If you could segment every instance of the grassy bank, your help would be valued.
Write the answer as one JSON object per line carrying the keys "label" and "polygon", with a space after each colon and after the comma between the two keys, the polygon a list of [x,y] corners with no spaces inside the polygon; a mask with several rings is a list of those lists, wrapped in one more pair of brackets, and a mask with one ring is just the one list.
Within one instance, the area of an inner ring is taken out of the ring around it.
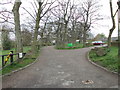
{"label": "grassy bank", "polygon": [[[31,56],[25,56],[23,60],[22,59],[19,63],[17,62],[13,63],[13,65],[10,65],[2,69],[1,75],[2,74],[3,75],[7,73],[9,73],[20,68],[24,67],[29,64],[35,61],[37,57],[39,54],[38,52],[38,55],[34,55],[34,57],[31,53],[30,55]],[[2,54],[3,55],[8,54],[11,50],[15,52],[15,49],[14,48],[10,50],[4,50]],[[31,52],[27,52],[32,49],[30,48],[32,47],[27,46],[29,47],[24,47],[24,51],[22,52],[29,53]],[[15,61],[15,56],[14,59]],[[8,61],[8,63],[9,63],[9,62]]]}
{"label": "grassy bank", "polygon": [[116,47],[111,47],[110,50],[111,51],[107,53],[107,55],[99,57],[98,57],[94,51],[90,51],[89,56],[92,61],[110,70],[116,72],[118,72],[118,48]]}

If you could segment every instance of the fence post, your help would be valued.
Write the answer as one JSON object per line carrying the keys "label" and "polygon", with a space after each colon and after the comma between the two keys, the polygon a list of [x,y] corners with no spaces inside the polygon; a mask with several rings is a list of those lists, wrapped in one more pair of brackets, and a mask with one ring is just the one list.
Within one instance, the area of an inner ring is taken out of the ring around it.
{"label": "fence post", "polygon": [[13,63],[13,51],[9,51],[11,52],[10,57],[10,62],[12,66]]}
{"label": "fence post", "polygon": [[2,56],[2,67],[4,67],[4,56]]}

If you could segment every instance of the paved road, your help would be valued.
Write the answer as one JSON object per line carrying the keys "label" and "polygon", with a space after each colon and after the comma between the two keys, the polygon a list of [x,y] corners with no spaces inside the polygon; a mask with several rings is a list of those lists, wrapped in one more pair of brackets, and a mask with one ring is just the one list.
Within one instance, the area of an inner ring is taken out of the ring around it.
{"label": "paved road", "polygon": [[[3,77],[3,88],[43,88],[107,88],[116,86],[118,83],[118,79],[117,75],[112,74],[105,71],[89,63],[86,57],[86,53],[90,50],[90,48],[86,48],[73,50],[56,50],[52,47],[51,46],[49,47],[44,47],[41,52],[40,56],[38,59],[37,63],[36,63],[29,67],[23,70],[13,74],[11,76],[7,76]],[[86,84],[85,85],[84,81],[89,80],[92,82],[88,84]]]}

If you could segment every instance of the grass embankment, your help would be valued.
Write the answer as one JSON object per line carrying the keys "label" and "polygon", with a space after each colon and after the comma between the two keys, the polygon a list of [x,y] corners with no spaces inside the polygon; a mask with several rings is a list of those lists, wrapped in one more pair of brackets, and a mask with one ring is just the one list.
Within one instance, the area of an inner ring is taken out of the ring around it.
{"label": "grass embankment", "polygon": [[92,61],[110,70],[116,72],[118,72],[118,48],[116,47],[111,47],[110,50],[111,51],[107,53],[107,55],[99,57],[98,57],[94,51],[90,51],[89,56]]}
{"label": "grass embankment", "polygon": [[[24,56],[26,57],[19,62],[20,63],[16,62],[12,64],[14,65],[10,65],[2,69],[2,75],[7,74],[5,73],[9,73],[13,71],[23,67],[31,63],[36,59],[38,55],[33,55],[35,56],[31,55],[29,56],[31,57],[28,57]],[[3,50],[2,53],[3,51],[2,55],[6,55],[7,54],[11,51],[14,51],[15,53],[15,49],[14,48],[10,50]],[[24,48],[23,52],[28,53],[30,53],[27,51],[31,50],[31,47],[24,47]],[[14,57],[14,61],[16,58],[17,57]],[[8,61],[7,63],[9,63]]]}
{"label": "grass embankment", "polygon": [[67,50],[76,49],[83,48],[83,44],[78,43],[74,43],[76,44],[73,44],[73,46],[69,47],[68,44],[67,45],[66,43],[64,48],[60,48],[56,47],[55,48],[59,50]]}

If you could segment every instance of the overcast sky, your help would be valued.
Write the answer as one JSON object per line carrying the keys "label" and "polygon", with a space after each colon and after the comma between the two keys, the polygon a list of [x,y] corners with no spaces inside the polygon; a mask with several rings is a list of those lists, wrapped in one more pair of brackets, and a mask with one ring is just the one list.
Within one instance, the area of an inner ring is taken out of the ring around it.
{"label": "overcast sky", "polygon": [[[107,37],[109,33],[109,30],[112,26],[112,22],[110,16],[110,11],[109,0],[99,0],[100,4],[102,5],[104,6],[102,6],[100,11],[101,15],[103,15],[105,19],[98,22],[100,23],[93,29],[92,30],[91,32],[95,35],[99,33],[104,33]],[[29,7],[30,5],[31,4],[27,2],[30,0],[20,0],[23,2],[21,6],[22,7]],[[117,36],[118,29],[117,24],[117,14],[116,16],[116,27],[115,31],[114,31],[112,36],[114,37]],[[119,0],[112,0],[113,2],[113,7],[114,13],[117,9],[117,1]],[[3,7],[7,8],[8,10],[12,10],[13,5],[4,5]],[[4,2],[8,0],[0,0],[0,2],[4,1]],[[20,12],[23,12],[23,9],[20,9]],[[21,16],[21,19],[25,18]],[[77,3],[78,1],[78,0],[75,2]]]}
{"label": "overcast sky", "polygon": [[[109,33],[109,30],[112,26],[112,22],[110,16],[110,11],[109,0],[100,0],[100,4],[104,5],[103,6],[100,11],[101,14],[107,16],[108,16],[108,18],[103,20],[99,22],[102,26],[97,28],[94,30],[91,31],[96,34],[99,33],[104,33],[107,37]],[[117,17],[118,17],[116,14],[116,27],[115,31],[114,31],[112,36],[115,37],[113,36],[117,36],[118,28],[118,27],[117,23],[118,25],[117,20],[118,20]],[[113,7],[114,13],[117,9],[117,1],[119,0],[112,0],[113,2],[112,1],[113,5]],[[99,30],[96,30],[97,29]]]}

